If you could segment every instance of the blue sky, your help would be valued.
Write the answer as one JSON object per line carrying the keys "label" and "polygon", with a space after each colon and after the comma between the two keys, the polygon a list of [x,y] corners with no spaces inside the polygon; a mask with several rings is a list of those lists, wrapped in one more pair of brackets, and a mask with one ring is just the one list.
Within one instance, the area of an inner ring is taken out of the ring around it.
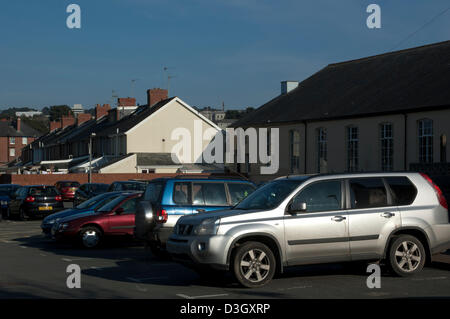
{"label": "blue sky", "polygon": [[[175,77],[171,80],[170,95],[177,95],[191,105],[202,106],[220,106],[223,100],[227,108],[257,107],[279,94],[281,80],[302,80],[329,64],[390,51],[395,45],[450,5],[449,0],[417,1],[410,0],[370,1],[346,0],[341,1],[329,0],[304,1],[294,0],[73,0],[56,0],[34,1],[3,1],[0,5],[0,108],[26,106],[38,108],[49,105],[81,103],[86,109],[98,103],[110,103],[113,88],[121,98],[133,94],[142,105],[146,102],[146,88],[167,86],[167,74],[163,70],[164,66],[171,67],[168,72]],[[450,11],[449,11],[396,49],[407,48],[450,39]],[[82,28],[78,30],[66,28],[66,8],[71,2],[80,5],[82,14]],[[382,29],[368,29],[366,8],[371,2],[381,6]],[[138,79],[132,91],[130,79]]]}

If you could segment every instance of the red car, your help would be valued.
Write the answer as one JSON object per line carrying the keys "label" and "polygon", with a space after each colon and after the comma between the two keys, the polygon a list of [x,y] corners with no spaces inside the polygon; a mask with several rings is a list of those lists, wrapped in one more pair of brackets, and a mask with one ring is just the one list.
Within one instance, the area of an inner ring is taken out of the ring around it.
{"label": "red car", "polygon": [[142,193],[132,192],[125,192],[117,197],[95,211],[90,211],[66,217],[59,220],[54,224],[51,232],[53,238],[57,240],[72,239],[78,240],[85,248],[93,248],[98,246],[105,237],[132,236],[135,224],[135,214],[138,200]]}
{"label": "red car", "polygon": [[68,201],[73,201],[76,192],[80,186],[80,183],[75,181],[59,181],[55,183],[55,185],[56,189],[60,192],[63,200]]}

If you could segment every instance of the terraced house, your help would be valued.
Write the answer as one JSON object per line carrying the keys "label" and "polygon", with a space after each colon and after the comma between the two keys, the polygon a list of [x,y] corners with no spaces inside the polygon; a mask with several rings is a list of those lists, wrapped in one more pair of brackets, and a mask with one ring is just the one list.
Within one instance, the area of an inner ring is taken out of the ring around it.
{"label": "terraced house", "polygon": [[[147,105],[137,106],[135,98],[119,98],[117,108],[111,108],[108,104],[96,106],[96,113],[95,118],[90,119],[80,118],[80,113],[77,120],[68,121],[63,118],[60,124],[53,124],[51,132],[32,143],[26,150],[29,168],[37,167],[41,170],[72,172],[87,172],[90,164],[89,157],[90,146],[92,142],[92,157],[91,166],[94,172],[105,173],[173,173],[186,170],[193,170],[197,173],[216,169],[216,167],[197,165],[194,156],[190,161],[179,163],[173,161],[171,153],[173,147],[178,141],[172,139],[172,131],[177,128],[184,128],[193,134],[194,126],[200,124],[202,131],[211,128],[220,131],[219,127],[199,113],[178,97],[167,98],[167,90],[159,89],[149,89],[147,93]],[[205,139],[201,146],[202,150],[209,144],[211,140]]]}
{"label": "terraced house", "polygon": [[[279,128],[279,155],[280,169],[276,175],[366,171],[424,170],[433,173],[450,174],[448,161],[450,151],[447,145],[447,138],[450,134],[450,92],[448,84],[450,80],[450,41],[438,43],[329,65],[300,83],[293,81],[282,82],[281,94],[234,124],[233,127],[256,127]],[[256,179],[269,179],[275,176],[259,176],[259,163],[234,164],[235,169]]]}

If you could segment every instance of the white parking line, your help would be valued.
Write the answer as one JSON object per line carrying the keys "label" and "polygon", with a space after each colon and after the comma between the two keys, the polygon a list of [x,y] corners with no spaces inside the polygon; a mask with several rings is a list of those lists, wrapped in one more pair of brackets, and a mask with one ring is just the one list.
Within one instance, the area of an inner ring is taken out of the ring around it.
{"label": "white parking line", "polygon": [[126,277],[126,279],[134,282],[141,283],[148,280],[163,279],[169,278],[166,276],[162,276],[164,277],[156,277],[140,278]]}
{"label": "white parking line", "polygon": [[224,296],[228,296],[228,294],[218,294],[210,295],[194,296],[190,296],[183,294],[177,294],[177,296],[186,299],[192,299],[207,298],[220,297]]}

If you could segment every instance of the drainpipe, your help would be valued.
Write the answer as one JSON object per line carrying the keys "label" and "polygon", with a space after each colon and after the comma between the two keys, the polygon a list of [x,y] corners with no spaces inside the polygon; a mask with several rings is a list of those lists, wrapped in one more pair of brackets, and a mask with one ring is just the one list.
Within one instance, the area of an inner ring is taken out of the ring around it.
{"label": "drainpipe", "polygon": [[407,118],[408,118],[406,113],[402,114],[404,115],[404,170],[406,171],[408,170],[407,165]]}

